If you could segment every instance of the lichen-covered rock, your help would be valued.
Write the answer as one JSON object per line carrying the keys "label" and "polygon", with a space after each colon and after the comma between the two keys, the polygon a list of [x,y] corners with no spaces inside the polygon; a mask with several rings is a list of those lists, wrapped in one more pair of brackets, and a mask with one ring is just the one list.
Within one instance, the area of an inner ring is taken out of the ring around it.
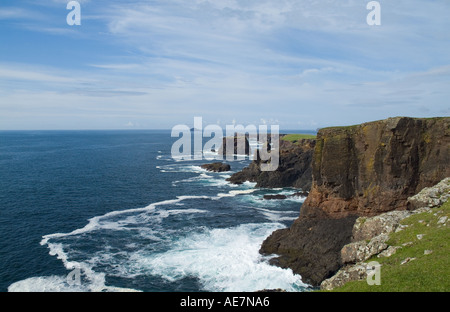
{"label": "lichen-covered rock", "polygon": [[423,189],[434,185],[450,175],[450,117],[432,118],[418,118],[397,117],[348,127],[321,128],[318,132],[312,165],[313,184],[308,198],[303,205],[301,214],[305,216],[325,216],[337,218],[352,214],[363,216],[372,216],[394,210],[404,210],[408,208],[408,198],[418,193]]}
{"label": "lichen-covered rock", "polygon": [[393,212],[384,213],[377,216],[371,217],[361,217],[357,219],[353,227],[352,241],[368,240],[372,238],[381,234],[388,234],[395,231],[399,225],[399,221],[410,215],[409,211],[391,211]]}
{"label": "lichen-covered rock", "polygon": [[361,280],[367,277],[367,266],[364,264],[359,264],[355,265],[345,266],[340,269],[337,273],[328,279],[324,280],[320,285],[320,290],[331,290],[335,288],[340,287],[350,281]]}
{"label": "lichen-covered rock", "polygon": [[390,237],[384,233],[374,237],[368,242],[365,240],[355,242],[345,245],[341,250],[341,259],[343,264],[350,263],[355,263],[364,261],[388,248],[386,242]]}
{"label": "lichen-covered rock", "polygon": [[446,202],[450,197],[450,178],[446,178],[436,185],[432,187],[428,187],[423,189],[417,194],[408,198],[408,204],[409,209],[416,209],[424,207],[428,207],[431,208],[439,206]]}
{"label": "lichen-covered rock", "polygon": [[397,252],[398,249],[403,248],[400,246],[389,246],[388,248],[383,251],[379,254],[378,253],[377,257],[389,257],[393,255]]}

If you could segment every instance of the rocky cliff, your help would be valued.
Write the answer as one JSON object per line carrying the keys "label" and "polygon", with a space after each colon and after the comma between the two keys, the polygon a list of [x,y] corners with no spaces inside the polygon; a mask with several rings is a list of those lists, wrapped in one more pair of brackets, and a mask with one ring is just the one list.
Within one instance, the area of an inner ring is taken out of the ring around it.
{"label": "rocky cliff", "polygon": [[279,142],[279,167],[274,171],[262,171],[261,168],[262,159],[255,159],[250,165],[241,171],[234,174],[228,179],[231,183],[238,184],[248,181],[257,183],[255,187],[265,187],[269,188],[284,187],[292,187],[301,189],[304,191],[310,191],[312,180],[311,165],[315,144],[315,139],[304,139],[294,142],[285,141],[281,139]]}
{"label": "rocky cliff", "polygon": [[408,203],[408,198],[426,187],[431,186],[450,175],[450,117],[424,119],[416,118],[397,117],[348,127],[338,127],[321,129],[318,133],[312,161],[312,187],[307,199],[301,208],[300,215],[290,228],[276,231],[263,242],[260,252],[264,254],[278,254],[277,258],[272,259],[272,263],[284,267],[292,268],[294,272],[302,275],[305,282],[316,285],[337,271],[343,265],[340,252],[343,246],[351,242],[352,229],[356,219],[361,216],[374,216],[384,212],[413,208]]}

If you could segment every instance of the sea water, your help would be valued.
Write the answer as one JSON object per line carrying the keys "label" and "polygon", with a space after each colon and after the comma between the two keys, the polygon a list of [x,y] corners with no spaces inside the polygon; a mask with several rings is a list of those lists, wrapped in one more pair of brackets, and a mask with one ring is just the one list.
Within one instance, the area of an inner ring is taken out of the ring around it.
{"label": "sea water", "polygon": [[[254,183],[230,184],[226,179],[249,164],[250,159],[229,162],[232,171],[219,173],[206,171],[199,166],[209,161],[175,161],[170,154],[173,141],[168,131],[145,130],[140,131],[0,131],[0,291],[196,291],[251,291],[280,288],[290,291],[302,291],[308,286],[289,269],[283,269],[269,264],[269,258],[261,255],[258,250],[264,239],[277,229],[288,227],[298,215],[304,197],[293,197],[283,200],[263,200],[264,194],[290,194],[296,191],[288,188],[272,189],[256,188]],[[253,147],[258,143],[250,142]]]}

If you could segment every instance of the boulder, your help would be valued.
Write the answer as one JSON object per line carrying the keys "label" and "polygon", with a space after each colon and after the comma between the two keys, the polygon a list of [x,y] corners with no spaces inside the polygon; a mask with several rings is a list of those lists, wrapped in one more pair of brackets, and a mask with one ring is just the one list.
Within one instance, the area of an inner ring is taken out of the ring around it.
{"label": "boulder", "polygon": [[359,264],[355,265],[351,265],[342,267],[337,273],[328,279],[324,280],[320,285],[320,290],[331,290],[335,288],[340,287],[350,281],[361,280],[367,277],[367,266],[363,264]]}
{"label": "boulder", "polygon": [[341,260],[343,264],[352,263],[356,263],[364,261],[379,253],[388,248],[386,242],[390,237],[386,234],[381,234],[375,237],[374,237],[368,242],[364,240],[351,243],[344,246],[341,250]]}
{"label": "boulder", "polygon": [[389,234],[395,231],[399,225],[399,221],[405,218],[411,214],[407,211],[394,211],[371,217],[359,217],[356,221],[353,227],[352,234],[352,241],[369,240],[379,235],[385,234]]}
{"label": "boulder", "polygon": [[269,194],[267,194],[262,197],[266,200],[279,199],[286,199],[287,197],[286,195],[278,194],[273,195]]}
{"label": "boulder", "polygon": [[427,187],[423,189],[417,194],[408,198],[408,208],[412,210],[424,207],[428,207],[431,208],[439,206],[446,202],[450,197],[450,178],[446,178],[436,185],[432,187]]}
{"label": "boulder", "polygon": [[229,164],[225,164],[221,162],[214,162],[216,163],[205,164],[201,165],[201,169],[202,168],[209,171],[217,172],[221,172],[230,171],[231,168]]}

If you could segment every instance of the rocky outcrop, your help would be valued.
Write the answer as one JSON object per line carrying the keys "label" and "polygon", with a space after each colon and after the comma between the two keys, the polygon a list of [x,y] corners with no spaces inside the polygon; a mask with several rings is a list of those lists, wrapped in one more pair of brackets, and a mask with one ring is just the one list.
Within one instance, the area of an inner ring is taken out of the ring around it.
{"label": "rocky outcrop", "polygon": [[408,198],[408,205],[409,209],[415,209],[423,207],[427,207],[431,208],[435,207],[440,206],[447,201],[450,197],[450,178],[446,178],[436,185],[432,187],[428,187],[423,189],[417,194]]}
{"label": "rocky outcrop", "polygon": [[225,164],[221,162],[214,162],[216,163],[205,164],[201,165],[201,169],[202,168],[209,171],[216,172],[223,172],[230,171],[231,168],[229,164]]}
{"label": "rocky outcrop", "polygon": [[267,194],[263,196],[263,199],[267,200],[271,200],[275,199],[275,200],[292,198],[295,197],[295,198],[302,197],[306,197],[308,196],[308,192],[304,191],[299,191],[301,192],[294,192],[296,193],[286,195],[282,194]]}
{"label": "rocky outcrop", "polygon": [[273,194],[275,195],[269,194],[267,194],[263,196],[263,199],[268,200],[286,199],[287,197],[288,196],[281,194]]}
{"label": "rocky outcrop", "polygon": [[[408,200],[416,205],[417,209],[412,211],[393,211],[385,213],[372,217],[359,217],[353,226],[351,243],[344,246],[341,250],[341,259],[343,266],[335,275],[323,281],[320,286],[323,290],[330,290],[342,286],[349,281],[362,280],[367,277],[367,264],[363,262],[374,256],[381,257],[390,257],[399,249],[404,246],[391,246],[387,244],[391,233],[401,231],[404,227],[401,223],[402,220],[414,214],[431,211],[431,208],[439,207],[450,198],[450,178],[446,178],[435,186],[424,189],[416,195],[412,196]],[[406,258],[402,264],[412,260],[414,258]],[[425,249],[424,254],[429,254],[433,252]],[[417,235],[417,239],[422,239],[421,235]]]}
{"label": "rocky outcrop", "polygon": [[[312,174],[313,180],[310,193],[301,208],[299,217],[290,228],[276,231],[263,242],[260,252],[264,254],[277,254],[277,258],[272,259],[272,263],[289,268],[301,275],[305,282],[317,285],[334,274],[343,264],[341,253],[343,247],[353,241],[353,225],[358,217],[369,217],[396,210],[405,210],[413,206],[407,199],[427,187],[434,185],[450,174],[450,117],[424,119],[416,118],[397,117],[348,127],[340,127],[321,129],[318,133],[312,163]],[[369,249],[376,248],[370,245]]]}
{"label": "rocky outcrop", "polygon": [[341,267],[340,255],[341,247],[351,242],[352,231],[352,227],[355,221],[356,217],[351,216],[338,219],[325,218],[321,219],[317,218],[298,218],[291,227],[273,232],[262,244],[260,252],[265,255],[271,255],[276,254],[277,256],[269,261],[271,264],[286,268],[292,269],[294,273],[301,275],[304,282],[313,286],[319,286],[321,281],[331,276]]}
{"label": "rocky outcrop", "polygon": [[[233,139],[233,137],[223,137],[222,144],[218,151],[218,154],[221,155],[225,156],[230,155],[250,155],[250,147],[249,140],[247,135],[235,135]],[[233,146],[231,147],[227,146],[227,141],[233,141]]]}
{"label": "rocky outcrop", "polygon": [[279,143],[279,167],[274,171],[261,171],[261,164],[264,162],[260,159],[256,159],[247,167],[241,171],[234,174],[227,180],[235,184],[240,184],[246,181],[256,182],[256,187],[276,188],[279,187],[290,187],[299,188],[305,191],[310,191],[312,181],[311,168],[311,163],[316,140],[310,139],[304,139],[294,143],[280,139]]}
{"label": "rocky outcrop", "polygon": [[320,286],[320,290],[331,290],[335,288],[340,287],[351,281],[362,280],[367,278],[367,272],[370,267],[367,266],[367,264],[362,263],[355,265],[345,266],[338,271],[335,275],[323,281]]}

